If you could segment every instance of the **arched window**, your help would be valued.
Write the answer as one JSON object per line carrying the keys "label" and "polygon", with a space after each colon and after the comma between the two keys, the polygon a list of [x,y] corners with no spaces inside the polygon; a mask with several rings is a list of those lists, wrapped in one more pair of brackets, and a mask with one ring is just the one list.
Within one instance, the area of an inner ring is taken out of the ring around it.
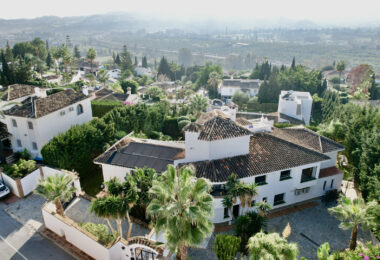
{"label": "arched window", "polygon": [[78,115],[83,113],[83,107],[80,103],[77,107],[77,113]]}

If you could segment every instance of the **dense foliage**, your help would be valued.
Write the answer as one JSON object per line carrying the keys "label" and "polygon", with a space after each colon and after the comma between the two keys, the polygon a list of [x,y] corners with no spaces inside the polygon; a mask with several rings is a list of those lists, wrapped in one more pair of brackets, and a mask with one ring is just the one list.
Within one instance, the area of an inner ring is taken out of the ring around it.
{"label": "dense foliage", "polygon": [[106,113],[110,111],[116,107],[120,107],[122,106],[122,102],[117,101],[103,100],[99,100],[101,101],[93,100],[95,101],[91,101],[92,115],[94,117],[101,117],[105,115]]}
{"label": "dense foliage", "polygon": [[97,224],[89,222],[83,224],[79,224],[80,226],[88,232],[95,236],[101,244],[106,245],[107,245],[113,242],[115,238],[114,235],[109,233],[109,230],[107,226],[103,224]]}
{"label": "dense foliage", "polygon": [[235,259],[238,251],[239,251],[241,242],[241,238],[239,237],[234,236],[225,234],[217,234],[215,238],[214,245],[214,251],[218,259],[219,260],[231,260]]}
{"label": "dense foliage", "polygon": [[36,169],[37,169],[36,162],[37,161],[31,160],[20,159],[18,162],[11,165],[5,165],[4,170],[5,171],[7,175],[15,179],[18,178],[22,178]]}

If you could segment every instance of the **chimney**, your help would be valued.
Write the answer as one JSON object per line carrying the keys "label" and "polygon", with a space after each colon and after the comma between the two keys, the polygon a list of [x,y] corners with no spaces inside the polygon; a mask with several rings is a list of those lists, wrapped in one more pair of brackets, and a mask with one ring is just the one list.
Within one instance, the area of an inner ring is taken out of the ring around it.
{"label": "chimney", "polygon": [[128,87],[127,90],[127,94],[130,95],[131,95],[131,87]]}
{"label": "chimney", "polygon": [[36,96],[40,98],[45,98],[47,96],[46,91],[46,89],[40,89],[39,87],[35,87],[34,90]]}
{"label": "chimney", "polygon": [[82,89],[82,93],[86,96],[88,96],[89,92],[88,94],[88,88],[87,87],[83,87]]}

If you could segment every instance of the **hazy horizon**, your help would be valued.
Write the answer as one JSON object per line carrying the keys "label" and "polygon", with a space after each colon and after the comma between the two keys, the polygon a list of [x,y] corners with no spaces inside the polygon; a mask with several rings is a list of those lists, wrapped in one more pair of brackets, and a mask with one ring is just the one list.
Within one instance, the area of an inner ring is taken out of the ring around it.
{"label": "hazy horizon", "polygon": [[364,0],[353,3],[347,1],[337,0],[333,1],[329,0],[312,1],[298,0],[279,1],[275,0],[260,1],[236,0],[231,3],[230,1],[208,1],[194,0],[190,2],[168,0],[156,1],[144,0],[136,2],[127,3],[119,0],[110,0],[100,3],[86,0],[82,1],[67,0],[64,2],[55,2],[53,6],[49,0],[19,1],[8,2],[8,3],[0,9],[0,18],[5,19],[31,19],[46,16],[68,17],[77,16],[87,16],[101,14],[124,13],[132,13],[146,18],[150,18],[168,20],[172,19],[186,21],[198,20],[235,21],[266,21],[271,20],[275,22],[280,20],[295,22],[309,21],[324,26],[380,26],[380,19],[378,15],[378,8],[380,4],[370,0]]}

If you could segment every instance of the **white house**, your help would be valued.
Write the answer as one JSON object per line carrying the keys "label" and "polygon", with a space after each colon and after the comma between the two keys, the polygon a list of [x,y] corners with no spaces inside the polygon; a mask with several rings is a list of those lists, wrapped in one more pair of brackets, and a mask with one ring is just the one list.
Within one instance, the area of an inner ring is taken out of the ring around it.
{"label": "white house", "polygon": [[281,91],[279,98],[278,110],[279,118],[279,122],[285,122],[287,121],[286,117],[288,116],[301,121],[308,125],[310,121],[311,116],[312,104],[313,100],[309,92],[303,92],[288,90],[290,91]]}
{"label": "white house", "polygon": [[135,69],[137,77],[138,76],[145,76],[152,77],[153,75],[153,74],[150,68],[147,68],[139,66],[140,67],[136,67]]}
{"label": "white house", "polygon": [[[235,122],[220,112],[211,111],[202,115],[196,122],[190,124],[184,128],[185,136],[185,143],[155,141],[130,138],[128,136],[117,143],[103,154],[96,158],[94,162],[101,165],[105,182],[115,176],[121,179],[134,168],[146,166],[155,169],[159,172],[165,171],[169,163],[176,166],[193,165],[196,170],[196,177],[209,179],[213,186],[212,194],[214,198],[214,223],[220,223],[230,221],[232,217],[228,209],[223,207],[222,203],[223,197],[226,193],[225,185],[229,176],[234,173],[243,183],[257,183],[258,187],[258,195],[254,198],[255,202],[265,200],[275,209],[323,196],[328,190],[335,189],[340,190],[343,173],[335,166],[338,152],[344,150],[343,146],[316,133],[305,128],[273,128],[270,121],[264,118],[257,122],[239,118]],[[233,207],[232,212],[235,217],[245,213],[248,207],[242,207],[238,199]]]}
{"label": "white house", "polygon": [[247,94],[251,97],[257,96],[259,88],[261,84],[261,81],[257,79],[250,80],[236,79],[224,79],[222,83],[219,87],[219,92],[223,100],[224,99],[232,99],[232,98],[235,93],[235,92],[240,91]]}
{"label": "white house", "polygon": [[5,112],[5,118],[8,131],[11,135],[10,139],[14,153],[26,149],[30,152],[32,158],[41,159],[41,148],[54,137],[68,130],[71,126],[86,123],[92,119],[92,112],[91,108],[90,97],[71,89],[67,89],[50,95],[46,95],[46,90],[35,88],[35,95],[29,97],[22,101],[21,105],[13,107]]}

